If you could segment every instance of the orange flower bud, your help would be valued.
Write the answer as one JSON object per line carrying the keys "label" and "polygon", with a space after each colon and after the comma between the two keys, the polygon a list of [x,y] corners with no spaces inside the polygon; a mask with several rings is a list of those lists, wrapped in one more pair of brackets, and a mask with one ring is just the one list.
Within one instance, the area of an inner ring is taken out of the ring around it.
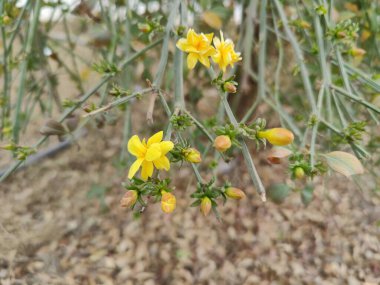
{"label": "orange flower bud", "polygon": [[230,82],[225,82],[223,85],[223,90],[229,93],[235,93],[237,92],[237,88],[236,88],[235,84],[234,84]]}
{"label": "orange flower bud", "polygon": [[355,47],[349,50],[349,54],[353,56],[354,57],[359,57],[363,56],[366,52],[365,50],[360,48],[355,48]]}
{"label": "orange flower bud", "polygon": [[202,161],[201,156],[199,151],[193,148],[189,148],[185,150],[184,151],[184,156],[187,161],[193,163],[200,163]]}
{"label": "orange flower bud", "polygon": [[161,207],[164,212],[166,213],[170,213],[174,211],[176,207],[176,197],[171,193],[164,191],[162,191],[161,203]]}
{"label": "orange flower bud", "polygon": [[261,138],[267,139],[272,145],[281,146],[287,145],[292,143],[294,139],[294,136],[292,132],[286,129],[282,128],[273,128],[263,131],[259,131],[258,133],[258,137]]}
{"label": "orange flower bud", "polygon": [[212,205],[211,201],[208,197],[204,197],[203,199],[202,197],[200,209],[203,215],[206,216],[208,215],[211,209]]}
{"label": "orange flower bud", "polygon": [[232,199],[239,200],[245,198],[246,196],[245,194],[241,189],[233,187],[228,187],[225,192],[226,196]]}
{"label": "orange flower bud", "polygon": [[294,176],[298,179],[302,179],[304,177],[305,173],[302,167],[296,167],[294,170]]}
{"label": "orange flower bud", "polygon": [[123,197],[120,202],[120,206],[123,208],[130,208],[134,206],[137,200],[138,196],[138,192],[135,190],[128,190]]}
{"label": "orange flower bud", "polygon": [[214,141],[214,145],[215,149],[216,149],[221,152],[225,152],[227,150],[231,147],[231,140],[229,136],[225,135],[219,135],[221,136],[217,136]]}

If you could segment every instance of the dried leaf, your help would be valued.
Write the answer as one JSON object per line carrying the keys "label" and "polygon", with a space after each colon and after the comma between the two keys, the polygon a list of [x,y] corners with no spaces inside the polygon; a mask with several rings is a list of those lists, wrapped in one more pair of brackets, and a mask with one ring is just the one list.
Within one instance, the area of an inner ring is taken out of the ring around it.
{"label": "dried leaf", "polygon": [[215,13],[210,11],[206,11],[202,14],[202,18],[205,23],[212,28],[217,29],[215,30],[220,30],[223,24],[221,18]]}
{"label": "dried leaf", "polygon": [[358,174],[362,174],[364,171],[364,169],[360,161],[353,155],[352,154],[340,151],[335,151],[322,155],[325,157],[330,168],[348,177],[352,175]]}
{"label": "dried leaf", "polygon": [[57,121],[53,120],[54,119],[49,119],[42,127],[40,130],[40,133],[47,136],[56,135],[60,136],[65,134],[66,132],[66,131],[62,124]]}
{"label": "dried leaf", "polygon": [[292,152],[289,150],[283,147],[273,147],[270,151],[267,158],[268,162],[272,164],[279,164],[281,163],[281,159],[286,157],[290,155]]}

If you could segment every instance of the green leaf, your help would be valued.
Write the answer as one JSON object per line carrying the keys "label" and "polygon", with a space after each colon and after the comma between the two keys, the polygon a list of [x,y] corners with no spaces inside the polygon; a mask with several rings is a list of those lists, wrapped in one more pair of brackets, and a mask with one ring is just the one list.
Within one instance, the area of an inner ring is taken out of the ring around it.
{"label": "green leaf", "polygon": [[273,184],[275,185],[271,185],[268,189],[268,196],[271,201],[277,204],[279,204],[283,203],[286,198],[289,194],[291,189],[290,188],[288,185],[284,184]]}
{"label": "green leaf", "polygon": [[340,151],[335,151],[322,155],[325,157],[330,168],[348,177],[352,175],[358,174],[362,174],[364,171],[364,169],[360,161],[353,155],[352,154]]}
{"label": "green leaf", "polygon": [[302,202],[305,206],[309,205],[313,198],[314,187],[312,185],[308,185],[302,190],[301,194],[301,198]]}

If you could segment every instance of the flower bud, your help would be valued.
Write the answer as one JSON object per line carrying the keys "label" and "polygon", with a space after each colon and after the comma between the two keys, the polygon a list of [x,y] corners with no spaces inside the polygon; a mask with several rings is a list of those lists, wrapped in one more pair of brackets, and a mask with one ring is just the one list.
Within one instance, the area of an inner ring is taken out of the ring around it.
{"label": "flower bud", "polygon": [[221,136],[217,136],[214,141],[214,145],[215,149],[216,149],[221,152],[225,152],[227,150],[231,147],[231,140],[229,136],[225,135],[219,135]]}
{"label": "flower bud", "polygon": [[365,50],[360,48],[354,48],[356,47],[352,48],[349,50],[349,54],[353,56],[354,57],[360,57],[364,55],[365,53],[366,55],[366,51]]}
{"label": "flower bud", "polygon": [[282,128],[273,128],[263,131],[259,131],[258,133],[258,137],[261,138],[267,139],[272,145],[279,146],[284,146],[292,143],[294,139],[294,136],[292,132],[286,129]]}
{"label": "flower bud", "polygon": [[237,88],[236,88],[235,84],[229,81],[228,81],[224,83],[223,86],[223,90],[226,92],[231,93],[235,93],[237,92]]}
{"label": "flower bud", "polygon": [[184,156],[186,160],[187,161],[193,163],[200,163],[202,161],[201,156],[199,151],[193,148],[188,148],[183,151]]}
{"label": "flower bud", "polygon": [[143,32],[144,33],[149,33],[152,29],[152,28],[149,24],[145,23],[138,23],[138,27],[139,31]]}
{"label": "flower bud", "polygon": [[302,167],[296,167],[294,170],[294,176],[298,179],[302,179],[304,177],[305,173]]}
{"label": "flower bud", "polygon": [[2,21],[5,26],[10,24],[12,21],[12,20],[8,15],[4,15]]}
{"label": "flower bud", "polygon": [[309,29],[311,28],[311,24],[309,22],[302,20],[301,20],[299,24],[300,26],[301,27],[305,29]]}
{"label": "flower bud", "polygon": [[206,216],[208,215],[211,209],[212,205],[211,200],[207,197],[203,197],[201,201],[200,209],[203,215]]}
{"label": "flower bud", "polygon": [[138,192],[135,190],[128,190],[123,197],[120,202],[120,206],[123,208],[130,208],[134,206],[137,200],[138,196]]}
{"label": "flower bud", "polygon": [[246,196],[245,194],[241,189],[233,187],[228,187],[225,192],[226,196],[232,199],[239,200],[245,198]]}
{"label": "flower bud", "polygon": [[166,213],[170,213],[174,211],[176,207],[176,197],[172,194],[168,192],[164,191],[162,191],[161,204],[161,206],[162,210]]}
{"label": "flower bud", "polygon": [[17,145],[10,143],[12,144],[8,144],[1,146],[0,147],[0,148],[6,150],[13,151],[17,149]]}

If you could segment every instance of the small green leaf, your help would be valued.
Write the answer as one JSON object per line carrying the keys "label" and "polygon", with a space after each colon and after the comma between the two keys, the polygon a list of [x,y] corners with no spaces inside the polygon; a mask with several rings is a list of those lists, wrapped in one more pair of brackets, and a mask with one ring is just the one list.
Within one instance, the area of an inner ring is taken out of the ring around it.
{"label": "small green leaf", "polygon": [[286,198],[289,194],[291,189],[290,188],[288,185],[284,184],[273,184],[275,185],[271,185],[268,190],[268,196],[274,203],[279,204],[283,203]]}
{"label": "small green leaf", "polygon": [[305,206],[309,205],[313,198],[314,187],[312,185],[308,185],[302,190],[301,194],[301,198],[302,202]]}

